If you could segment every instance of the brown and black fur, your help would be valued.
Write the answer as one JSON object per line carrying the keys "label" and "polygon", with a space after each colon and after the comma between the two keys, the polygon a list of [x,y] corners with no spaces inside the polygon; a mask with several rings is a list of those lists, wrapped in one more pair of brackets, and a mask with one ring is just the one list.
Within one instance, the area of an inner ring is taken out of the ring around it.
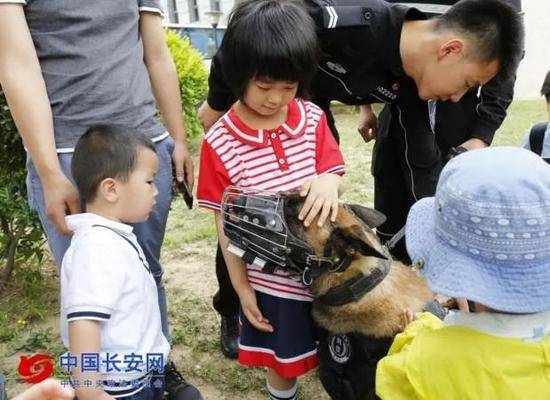
{"label": "brown and black fur", "polygon": [[[421,311],[428,302],[434,299],[434,294],[416,271],[397,261],[392,261],[389,273],[381,283],[357,301],[339,306],[327,306],[318,301],[314,301],[313,316],[318,324],[332,333],[339,334],[354,332],[377,338],[393,336],[402,330],[404,310],[409,310],[413,312]],[[368,275],[380,260],[385,252],[378,238],[371,228],[379,225],[382,215],[366,207],[345,205],[339,205],[337,220],[333,223],[329,222],[319,228],[315,222],[306,229],[297,217],[303,202],[298,196],[290,195],[285,210],[287,222],[294,235],[308,243],[321,257],[327,244],[344,249],[349,254],[353,254],[353,261],[344,272],[326,272],[314,281],[311,287],[314,296],[319,297],[329,290],[362,273]]]}

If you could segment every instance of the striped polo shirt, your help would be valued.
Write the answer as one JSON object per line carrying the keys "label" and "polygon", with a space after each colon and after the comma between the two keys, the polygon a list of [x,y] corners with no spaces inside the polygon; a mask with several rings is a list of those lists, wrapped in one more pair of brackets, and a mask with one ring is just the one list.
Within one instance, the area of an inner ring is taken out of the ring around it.
{"label": "striped polo shirt", "polygon": [[[314,104],[297,98],[289,104],[286,122],[276,129],[260,130],[250,128],[242,122],[231,108],[209,131],[205,136],[202,146],[197,195],[199,206],[220,211],[223,191],[231,185],[262,190],[281,191],[297,190],[304,182],[325,173],[344,174],[344,162],[340,150],[331,133],[322,110]],[[278,297],[304,301],[312,301],[312,297],[299,279],[290,276],[282,270],[276,270],[273,274],[264,272],[257,266],[247,265],[248,280],[255,290]]]}

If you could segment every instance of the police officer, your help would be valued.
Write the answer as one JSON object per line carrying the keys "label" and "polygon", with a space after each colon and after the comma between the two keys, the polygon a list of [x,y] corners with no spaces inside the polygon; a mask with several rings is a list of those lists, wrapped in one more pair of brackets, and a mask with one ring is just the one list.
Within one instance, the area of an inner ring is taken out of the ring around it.
{"label": "police officer", "polygon": [[[462,152],[490,145],[496,132],[506,115],[506,110],[512,100],[515,76],[505,77],[500,74],[481,87],[473,87],[456,103],[451,102],[431,101],[425,102],[418,97],[414,83],[410,79],[402,85],[399,98],[392,104],[387,105],[381,113],[378,122],[370,107],[364,107],[360,116],[362,121],[360,132],[365,140],[369,141],[376,136],[376,141],[373,153],[372,173],[375,178],[375,208],[386,215],[387,221],[376,230],[383,242],[392,239],[405,224],[409,208],[420,198],[434,195],[440,171],[449,158]],[[442,15],[456,0],[388,0],[392,2],[406,5],[414,2],[415,6],[430,16]],[[391,254],[408,264],[409,260],[405,247],[405,240],[398,240]],[[519,11],[521,7],[521,0],[506,0]]]}
{"label": "police officer", "polygon": [[[372,103],[395,103],[402,94],[408,97],[412,94],[422,100],[458,101],[471,88],[485,84],[498,73],[505,79],[514,75],[523,51],[523,24],[516,12],[498,0],[464,0],[436,19],[429,20],[427,15],[417,9],[378,0],[303,0],[317,26],[322,58],[311,87],[312,100],[324,109],[334,136],[339,138],[330,109],[330,101],[335,100],[351,105],[361,105],[364,110]],[[220,59],[223,55],[223,42],[212,62],[207,102],[202,105],[198,115],[207,130],[237,100],[224,80],[224,74],[220,67]],[[236,332],[231,343],[227,334],[237,330],[228,328],[227,321],[237,321],[226,313],[238,311],[238,297],[230,294],[232,287],[224,264],[218,261],[216,267],[220,289],[214,305],[222,315],[222,344],[236,343]],[[422,124],[429,123],[429,114],[420,101],[401,118],[406,127],[409,123],[408,115],[423,115]],[[419,169],[421,174],[432,168],[433,159],[409,167]],[[410,123],[416,123],[411,117]]]}

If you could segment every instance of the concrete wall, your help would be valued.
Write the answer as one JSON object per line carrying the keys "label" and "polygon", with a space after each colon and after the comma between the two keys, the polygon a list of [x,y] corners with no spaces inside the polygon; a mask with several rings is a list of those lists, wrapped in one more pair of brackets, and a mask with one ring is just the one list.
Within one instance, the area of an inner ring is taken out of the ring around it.
{"label": "concrete wall", "polygon": [[522,0],[522,6],[525,13],[526,37],[526,54],[518,71],[515,93],[517,98],[530,98],[539,97],[540,89],[545,76],[550,67],[550,0]]}

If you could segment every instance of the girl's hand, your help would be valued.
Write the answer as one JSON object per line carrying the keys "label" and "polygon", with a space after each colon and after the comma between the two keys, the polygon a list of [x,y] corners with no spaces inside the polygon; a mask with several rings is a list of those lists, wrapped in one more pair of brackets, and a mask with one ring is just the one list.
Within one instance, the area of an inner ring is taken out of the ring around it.
{"label": "girl's hand", "polygon": [[257,304],[255,293],[252,287],[249,285],[239,293],[239,297],[242,309],[245,316],[252,325],[257,329],[264,332],[273,332],[274,330],[268,319],[264,318]]}
{"label": "girl's hand", "polygon": [[337,216],[338,208],[339,189],[342,179],[339,175],[333,174],[324,174],[314,179],[307,181],[302,185],[300,193],[302,197],[307,196],[299,215],[299,219],[304,221],[306,227],[310,225],[316,216],[320,213],[317,224],[320,228],[324,224],[330,213],[330,221],[335,222]]}

